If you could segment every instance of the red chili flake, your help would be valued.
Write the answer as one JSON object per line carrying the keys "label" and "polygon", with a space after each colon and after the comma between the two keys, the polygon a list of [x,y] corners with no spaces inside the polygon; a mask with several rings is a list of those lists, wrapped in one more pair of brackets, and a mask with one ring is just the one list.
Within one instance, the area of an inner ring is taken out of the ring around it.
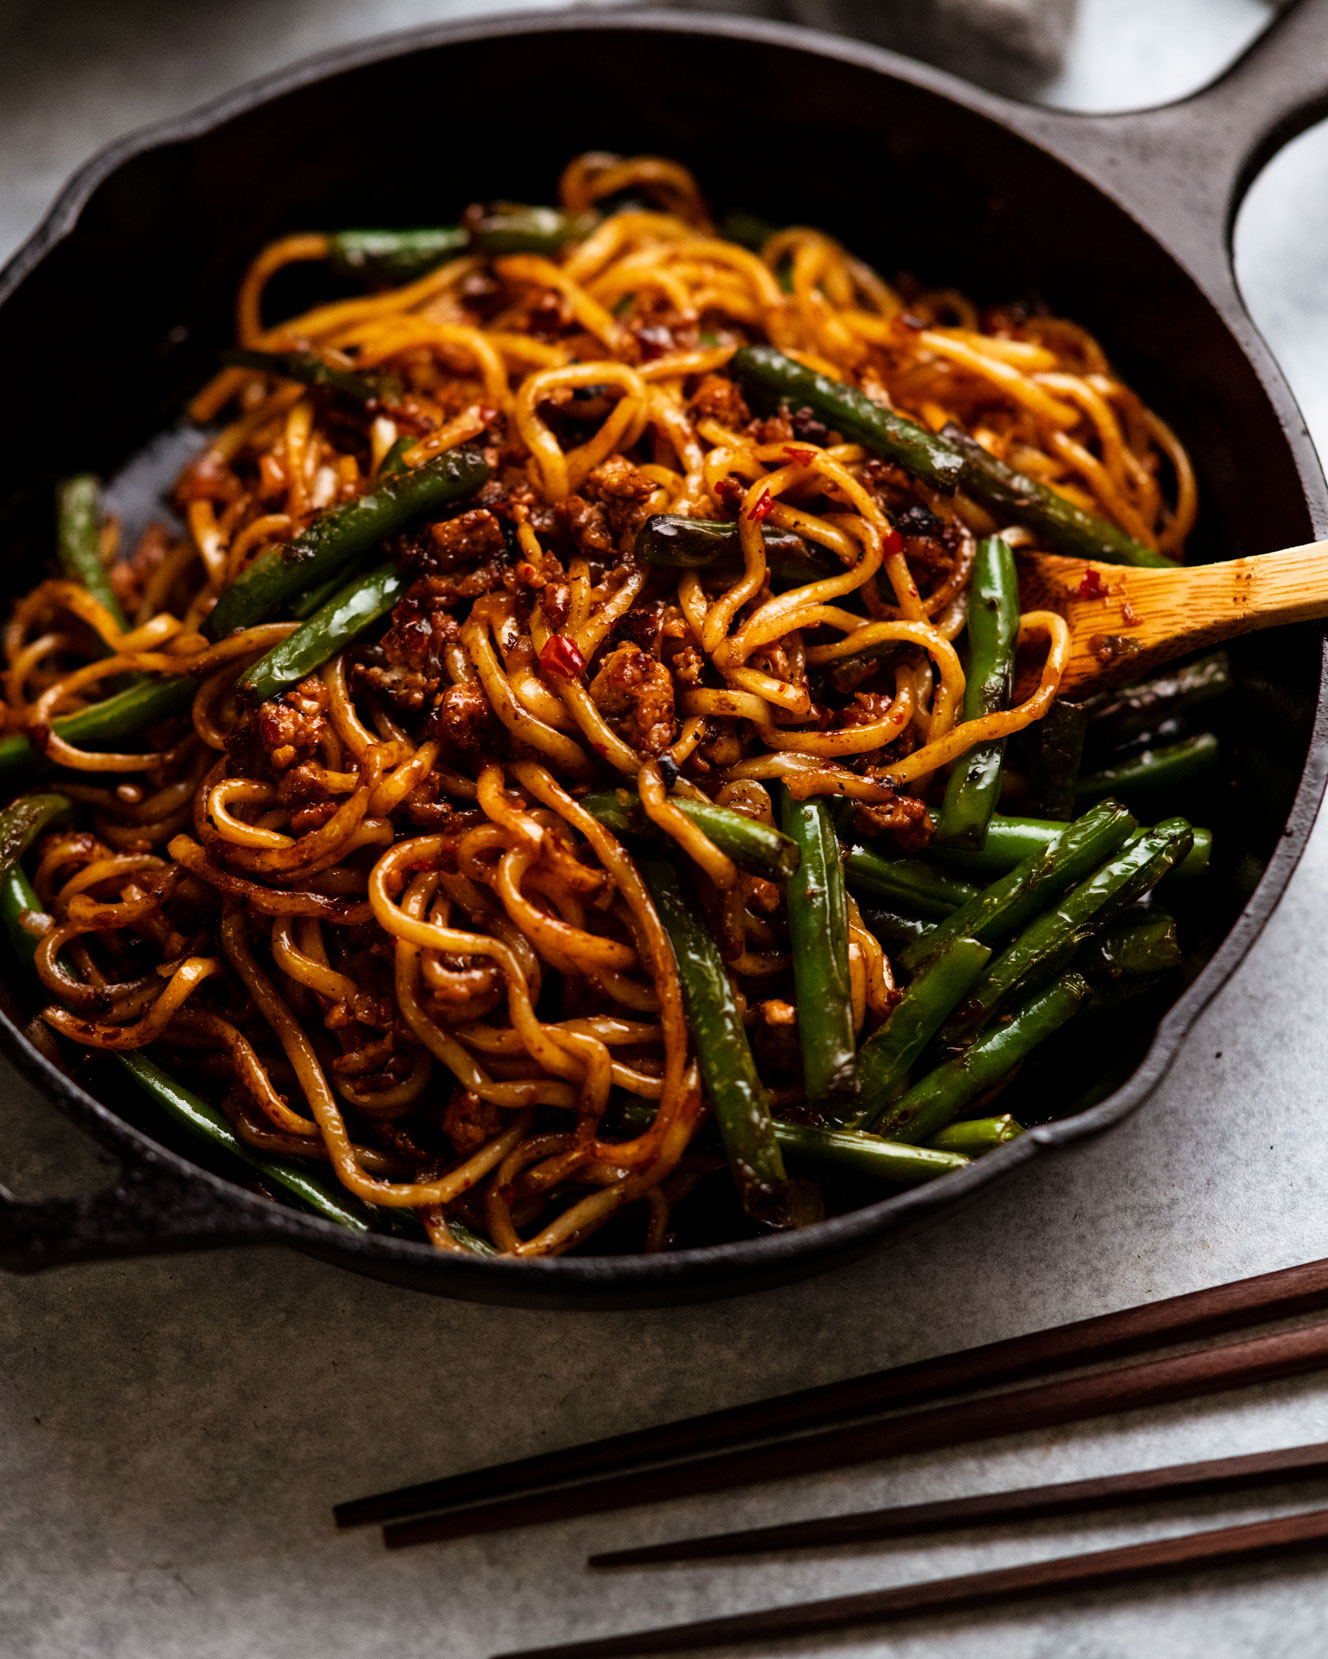
{"label": "red chili flake", "polygon": [[791,446],[787,446],[784,451],[786,459],[790,462],[805,466],[812,464],[816,457],[816,452],[811,449]]}
{"label": "red chili flake", "polygon": [[904,542],[902,534],[892,526],[886,532],[883,538],[883,556],[890,557],[904,553]]}
{"label": "red chili flake", "polygon": [[1078,596],[1085,599],[1093,599],[1105,597],[1107,590],[1098,571],[1091,565],[1086,571],[1077,589]]}
{"label": "red chili flake", "polygon": [[1122,620],[1125,625],[1132,626],[1138,623],[1139,619],[1138,613],[1127,599],[1122,606]]}
{"label": "red chili flake", "polygon": [[551,676],[568,680],[580,678],[585,672],[585,660],[579,647],[570,636],[555,634],[549,638],[540,653],[539,660],[541,668]]}
{"label": "red chili flake", "polygon": [[774,504],[769,489],[764,489],[756,501],[746,514],[749,521],[758,523],[766,518],[772,509]]}

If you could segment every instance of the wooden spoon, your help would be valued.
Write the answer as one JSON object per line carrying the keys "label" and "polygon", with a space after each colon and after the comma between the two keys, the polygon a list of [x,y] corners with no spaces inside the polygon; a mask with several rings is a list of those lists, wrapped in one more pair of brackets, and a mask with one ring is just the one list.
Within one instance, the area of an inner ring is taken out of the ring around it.
{"label": "wooden spoon", "polygon": [[1328,545],[1326,541],[1216,564],[1163,570],[1100,564],[1060,555],[1019,553],[1020,608],[1054,610],[1067,619],[1072,635],[1072,653],[1060,689],[1076,698],[1140,675],[1173,658],[1247,632],[1283,624],[1328,619]]}

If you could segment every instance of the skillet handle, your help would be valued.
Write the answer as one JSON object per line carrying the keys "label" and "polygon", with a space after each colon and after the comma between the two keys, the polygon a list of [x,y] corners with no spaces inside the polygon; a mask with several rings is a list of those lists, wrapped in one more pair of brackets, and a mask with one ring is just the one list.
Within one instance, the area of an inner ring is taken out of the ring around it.
{"label": "skillet handle", "polygon": [[[120,1145],[121,1174],[113,1186],[86,1195],[26,1202],[0,1185],[0,1268],[17,1273],[31,1273],[55,1266],[82,1261],[112,1259],[257,1241],[272,1236],[260,1215],[251,1213],[242,1195],[230,1196],[223,1187],[197,1172],[179,1173],[161,1158],[142,1150],[130,1154]],[[263,1209],[276,1208],[255,1200]]]}
{"label": "skillet handle", "polygon": [[1217,80],[1184,100],[1157,108],[1106,115],[1022,108],[1014,123],[1080,168],[1152,230],[1214,296],[1235,294],[1231,257],[1232,229],[1241,201],[1260,170],[1280,148],[1328,112],[1328,0],[1294,0]]}

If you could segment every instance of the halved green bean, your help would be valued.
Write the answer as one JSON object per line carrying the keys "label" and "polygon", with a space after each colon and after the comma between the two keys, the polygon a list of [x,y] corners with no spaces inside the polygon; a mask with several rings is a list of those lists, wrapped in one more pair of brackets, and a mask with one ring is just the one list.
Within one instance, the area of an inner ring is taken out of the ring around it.
{"label": "halved green bean", "polygon": [[375,370],[355,370],[332,365],[310,351],[272,352],[235,348],[222,352],[223,361],[232,366],[250,368],[316,388],[326,388],[363,405],[399,402],[403,394],[401,382],[396,376]]}
{"label": "halved green bean", "polygon": [[[1068,827],[1062,820],[993,815],[982,847],[972,849],[944,847],[933,841],[928,847],[926,857],[943,865],[969,871],[997,874],[1009,871],[1039,850],[1052,844]],[[1169,879],[1193,878],[1207,873],[1212,847],[1212,830],[1192,826],[1194,843],[1190,853],[1170,875]]]}
{"label": "halved green bean", "polygon": [[101,556],[102,502],[100,481],[92,474],[79,474],[62,481],[57,488],[57,557],[64,575],[81,586],[108,610],[122,630],[128,625],[112,585],[109,572]]}
{"label": "halved green bean", "polygon": [[[642,562],[656,566],[693,569],[713,567],[721,571],[741,570],[743,563],[738,523],[691,519],[676,515],[658,514],[646,520],[636,538],[635,553]],[[799,536],[775,529],[762,529],[768,572],[773,587],[799,586],[843,572],[840,565],[813,552]]]}
{"label": "halved green bean", "polygon": [[373,490],[344,506],[327,512],[285,546],[261,552],[234,584],[224,592],[202,627],[209,638],[218,639],[235,630],[263,621],[298,592],[346,571],[386,538],[434,510],[471,494],[486,481],[491,471],[480,452],[470,447],[447,451],[402,475],[376,480]]}
{"label": "halved green bean", "polygon": [[711,1108],[727,1154],[744,1211],[754,1220],[780,1226],[786,1222],[789,1196],[786,1173],[774,1130],[767,1092],[760,1079],[724,964],[714,940],[684,893],[673,865],[659,859],[643,859],[638,862],[673,948],[679,972],[685,1011]]}
{"label": "halved green bean", "polygon": [[967,936],[991,945],[1001,942],[1036,917],[1053,899],[1097,869],[1102,861],[1122,847],[1137,825],[1132,815],[1118,803],[1107,800],[1062,830],[1058,836],[978,894],[934,928],[929,935],[899,953],[899,965],[911,973],[938,947],[951,938]]}
{"label": "halved green bean", "polygon": [[865,846],[854,844],[845,849],[844,862],[845,876],[850,887],[887,900],[907,912],[940,919],[948,916],[978,895],[979,889],[971,883],[912,859],[886,857]]}
{"label": "halved green bean", "polygon": [[849,962],[848,912],[840,848],[827,803],[816,796],[799,800],[781,787],[781,820],[784,831],[800,850],[799,868],[786,882],[786,902],[806,1100],[832,1127],[847,1123],[856,1113],[859,1093]]}
{"label": "halved green bean", "polygon": [[1076,967],[1088,974],[1101,974],[1113,979],[1160,973],[1180,965],[1183,960],[1174,917],[1154,906],[1126,914],[1109,926],[1076,957]]}
{"label": "halved green bean", "polygon": [[1094,740],[1118,743],[1144,736],[1169,719],[1188,712],[1226,694],[1235,684],[1226,650],[1217,650],[1186,664],[1166,670],[1150,678],[1095,695],[1080,705],[1089,722],[1089,734]]}
{"label": "halved green bean", "polygon": [[471,242],[468,231],[458,225],[409,229],[350,229],[330,234],[328,238],[329,256],[334,266],[344,274],[387,284],[405,283],[424,275],[445,261],[465,251]]}
{"label": "halved green bean", "polygon": [[1009,1113],[997,1116],[953,1122],[933,1137],[927,1144],[932,1148],[965,1154],[971,1158],[1018,1138],[1026,1131]]}
{"label": "halved green bean", "polygon": [[1123,794],[1145,790],[1156,792],[1183,787],[1208,774],[1215,768],[1219,755],[1219,739],[1212,733],[1200,733],[1172,744],[1147,749],[1091,774],[1083,775],[1075,785],[1076,800],[1091,801],[1103,794]]}
{"label": "halved green bean", "polygon": [[1172,819],[1147,830],[1139,830],[1090,877],[1060,897],[1054,907],[1032,921],[981,977],[964,1005],[941,1032],[941,1041],[951,1045],[992,1018],[1011,997],[1022,992],[1031,981],[1060,966],[1074,949],[1120,911],[1153,888],[1164,873],[1188,851],[1191,839],[1190,826],[1182,819]]}
{"label": "halved green bean", "polygon": [[[703,831],[715,845],[745,871],[773,881],[785,880],[797,870],[800,856],[797,845],[773,826],[708,801],[698,801],[682,795],[670,795],[669,800]],[[590,793],[578,802],[582,807],[616,835],[657,839],[658,833],[642,809],[637,792],[623,789]]]}
{"label": "halved green bean", "polygon": [[791,359],[770,346],[759,344],[741,347],[730,361],[731,372],[747,389],[775,405],[786,404],[793,409],[809,407],[821,421],[847,438],[898,464],[934,488],[949,493],[956,488],[964,471],[964,460],[954,446],[917,423],[895,413],[849,385],[834,380]]}
{"label": "halved green bean", "polygon": [[925,962],[883,1025],[863,1044],[858,1061],[862,1105],[856,1126],[868,1130],[888,1111],[890,1103],[905,1084],[910,1068],[950,1014],[963,1001],[993,955],[990,947],[970,938],[954,938]]}
{"label": "halved green bean", "polygon": [[1089,984],[1077,973],[1066,973],[1022,1004],[1007,1023],[994,1025],[967,1049],[918,1080],[891,1108],[877,1126],[877,1132],[892,1139],[918,1144],[934,1139],[968,1104],[992,1091],[1026,1056],[1084,1006],[1091,994]]}
{"label": "halved green bean", "polygon": [[997,459],[953,421],[942,428],[942,439],[948,441],[963,460],[961,488],[990,511],[1035,530],[1059,551],[1087,559],[1148,568],[1176,568],[1174,561],[1139,542],[1105,519],[1077,506],[1060,493]]}
{"label": "halved green bean", "polygon": [[[970,578],[963,719],[968,722],[1006,709],[1010,699],[1020,615],[1018,585],[1013,549],[1002,536],[989,536],[979,541]],[[937,839],[947,844],[980,845],[1000,794],[1004,739],[979,744],[957,759],[950,775],[937,822]]]}
{"label": "halved green bean", "polygon": [[[170,1119],[194,1137],[239,1160],[320,1217],[359,1232],[372,1231],[375,1223],[399,1230],[403,1215],[380,1206],[362,1204],[335,1181],[294,1160],[258,1154],[239,1138],[222,1112],[174,1079],[142,1050],[114,1052],[112,1059],[162,1108]],[[0,877],[0,919],[21,960],[30,965],[38,939],[21,926],[20,917],[26,912],[40,912],[41,904],[24,871],[15,862]],[[464,1228],[452,1223],[453,1235],[471,1251],[486,1255],[495,1253],[492,1246]],[[8,814],[0,814],[1,825]]]}
{"label": "halved green bean", "polygon": [[296,631],[274,647],[249,669],[241,682],[241,689],[250,702],[259,703],[275,696],[315,671],[345,646],[390,613],[411,582],[393,564],[385,564],[347,584]]}
{"label": "halved green bean", "polygon": [[[189,709],[198,684],[188,675],[141,680],[113,696],[53,722],[52,730],[66,741],[81,748],[102,748],[120,741],[139,738],[164,721]],[[27,735],[17,734],[0,742],[0,775],[39,766],[44,758],[39,748]]]}
{"label": "halved green bean", "polygon": [[967,1166],[971,1159],[959,1150],[916,1147],[853,1130],[836,1130],[775,1121],[775,1133],[779,1146],[791,1163],[840,1174],[904,1185],[917,1185]]}

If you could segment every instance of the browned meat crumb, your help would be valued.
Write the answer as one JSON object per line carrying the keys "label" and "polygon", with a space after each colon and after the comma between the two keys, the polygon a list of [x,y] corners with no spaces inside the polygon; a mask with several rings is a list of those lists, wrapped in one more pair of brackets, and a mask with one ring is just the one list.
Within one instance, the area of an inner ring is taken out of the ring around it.
{"label": "browned meat crumb", "polygon": [[311,758],[328,726],[326,711],[329,701],[328,690],[319,677],[311,676],[277,698],[262,703],[257,712],[258,738],[273,773],[281,773]]}
{"label": "browned meat crumb", "polygon": [[737,384],[727,377],[714,373],[703,376],[688,403],[694,420],[711,418],[732,430],[742,430],[751,419],[751,412]]}
{"label": "browned meat crumb", "polygon": [[673,682],[668,670],[635,644],[624,644],[610,653],[590,686],[590,696],[620,734],[638,752],[657,756],[672,743],[676,728]]}
{"label": "browned meat crumb", "polygon": [[443,1117],[442,1128],[449,1138],[458,1157],[465,1158],[477,1151],[501,1132],[509,1118],[502,1108],[482,1100],[471,1091],[458,1089],[452,1096]]}
{"label": "browned meat crumb", "polygon": [[476,681],[465,681],[448,687],[431,709],[426,726],[427,735],[440,739],[453,755],[477,759],[494,758],[507,752],[506,729],[495,714],[481,685]]}

